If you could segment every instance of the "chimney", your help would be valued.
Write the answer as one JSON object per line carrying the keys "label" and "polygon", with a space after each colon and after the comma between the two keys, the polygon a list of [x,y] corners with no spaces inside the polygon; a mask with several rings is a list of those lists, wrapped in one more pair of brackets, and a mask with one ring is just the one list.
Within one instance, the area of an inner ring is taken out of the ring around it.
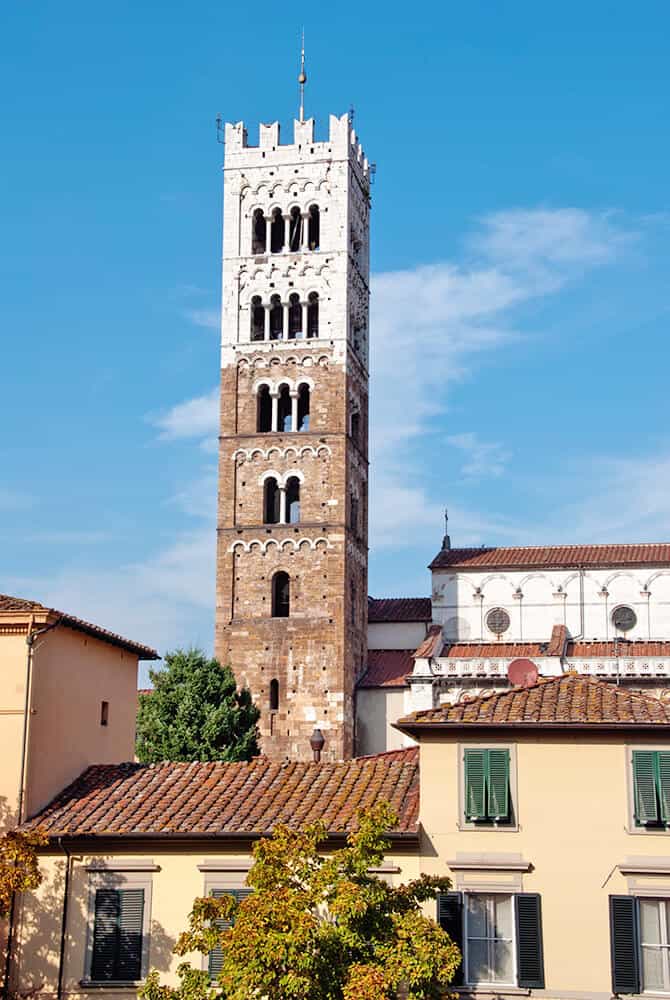
{"label": "chimney", "polygon": [[310,738],[310,744],[313,754],[313,759],[316,763],[320,762],[322,750],[325,744],[325,739],[321,730],[317,728],[313,732]]}

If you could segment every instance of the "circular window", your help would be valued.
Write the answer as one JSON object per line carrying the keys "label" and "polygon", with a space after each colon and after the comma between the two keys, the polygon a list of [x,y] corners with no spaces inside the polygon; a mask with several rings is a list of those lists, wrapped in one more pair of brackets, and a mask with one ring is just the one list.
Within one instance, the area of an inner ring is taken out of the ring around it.
{"label": "circular window", "polygon": [[614,609],[612,613],[612,622],[615,628],[622,632],[627,632],[633,629],[637,623],[637,617],[635,611],[629,606],[622,605]]}
{"label": "circular window", "polygon": [[486,625],[491,632],[499,636],[509,629],[511,622],[508,612],[502,608],[494,608],[487,613],[486,620]]}

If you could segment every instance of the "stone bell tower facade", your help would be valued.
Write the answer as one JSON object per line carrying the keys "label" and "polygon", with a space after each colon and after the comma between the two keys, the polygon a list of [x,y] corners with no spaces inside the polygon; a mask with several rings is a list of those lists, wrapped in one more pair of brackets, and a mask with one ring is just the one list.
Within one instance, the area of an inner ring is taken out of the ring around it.
{"label": "stone bell tower facade", "polygon": [[261,125],[259,146],[249,146],[243,122],[225,127],[222,350],[217,572],[216,656],[234,670],[238,683],[248,685],[261,712],[262,751],[273,758],[311,758],[310,735],[319,728],[326,739],[322,759],[335,760],[354,755],[354,690],[367,656],[369,168],[347,115],[330,118],[328,140],[314,141],[314,120],[295,121],[293,143],[280,144],[279,124]]}

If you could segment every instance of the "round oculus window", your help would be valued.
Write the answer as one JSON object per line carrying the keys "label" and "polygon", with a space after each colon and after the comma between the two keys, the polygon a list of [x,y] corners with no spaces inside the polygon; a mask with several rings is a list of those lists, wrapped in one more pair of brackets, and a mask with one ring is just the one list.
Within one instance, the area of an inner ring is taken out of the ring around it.
{"label": "round oculus window", "polygon": [[621,605],[612,611],[612,623],[617,630],[623,632],[627,632],[633,629],[637,623],[637,617],[635,612],[630,606]]}
{"label": "round oculus window", "polygon": [[509,629],[511,622],[510,616],[506,610],[502,608],[494,608],[487,613],[486,618],[486,625],[491,632],[499,636]]}

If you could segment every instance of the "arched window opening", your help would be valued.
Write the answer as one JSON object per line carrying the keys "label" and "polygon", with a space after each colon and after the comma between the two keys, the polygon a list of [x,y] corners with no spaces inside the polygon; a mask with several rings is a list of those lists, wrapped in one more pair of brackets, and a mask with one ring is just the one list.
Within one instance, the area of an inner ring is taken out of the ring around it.
{"label": "arched window opening", "polygon": [[290,477],[286,483],[286,504],[287,522],[291,524],[297,524],[300,520],[300,480],[296,477]]}
{"label": "arched window opening", "polygon": [[278,424],[277,429],[281,432],[288,432],[292,431],[292,403],[288,386],[284,385],[280,389],[278,399]]}
{"label": "arched window opening", "polygon": [[358,498],[352,493],[350,494],[349,511],[349,517],[350,527],[354,534],[358,535],[359,507],[359,503]]}
{"label": "arched window opening", "polygon": [[270,681],[269,696],[269,711],[275,712],[279,710],[279,680],[275,678]]}
{"label": "arched window opening", "polygon": [[351,415],[351,437],[354,443],[358,445],[360,444],[359,435],[360,437],[360,414],[358,411],[354,411]]}
{"label": "arched window opening", "polygon": [[310,250],[315,250],[319,249],[320,243],[320,214],[318,205],[312,205],[309,207],[308,222],[308,243]]}
{"label": "arched window opening", "polygon": [[290,582],[288,574],[283,571],[276,572],[272,579],[272,617],[279,618],[284,618],[289,617],[290,605]]}
{"label": "arched window opening", "polygon": [[257,412],[257,431],[260,433],[269,433],[272,429],[272,402],[268,385],[262,385],[258,391]]}
{"label": "arched window opening", "polygon": [[266,250],[266,233],[267,227],[265,217],[261,209],[257,209],[253,214],[252,223],[252,254],[257,255],[264,254]]}
{"label": "arched window opening", "polygon": [[302,222],[302,218],[300,210],[297,206],[291,209],[289,220],[289,250],[292,252],[298,252],[301,248]]}
{"label": "arched window opening", "polygon": [[294,339],[303,335],[302,330],[302,307],[298,293],[292,293],[289,297],[288,324],[288,339]]}
{"label": "arched window opening", "polygon": [[251,322],[250,337],[251,341],[262,341],[264,338],[265,312],[260,296],[253,296],[250,305],[250,316]]}
{"label": "arched window opening", "polygon": [[270,339],[275,340],[282,339],[283,333],[283,307],[281,301],[280,296],[275,294],[271,297],[270,304]]}
{"label": "arched window opening", "polygon": [[303,384],[299,386],[298,395],[298,411],[297,415],[298,431],[308,431],[310,420],[310,390],[308,385]]}
{"label": "arched window opening", "polygon": [[276,524],[280,523],[280,513],[281,509],[280,502],[280,490],[276,479],[272,478],[268,478],[265,482],[264,487],[264,504],[263,519],[265,524]]}
{"label": "arched window opening", "polygon": [[280,209],[276,208],[272,214],[271,230],[270,249],[270,253],[281,253],[284,247],[285,235],[285,223]]}
{"label": "arched window opening", "polygon": [[311,292],[308,297],[307,334],[308,338],[318,337],[319,323],[319,300],[317,292]]}

